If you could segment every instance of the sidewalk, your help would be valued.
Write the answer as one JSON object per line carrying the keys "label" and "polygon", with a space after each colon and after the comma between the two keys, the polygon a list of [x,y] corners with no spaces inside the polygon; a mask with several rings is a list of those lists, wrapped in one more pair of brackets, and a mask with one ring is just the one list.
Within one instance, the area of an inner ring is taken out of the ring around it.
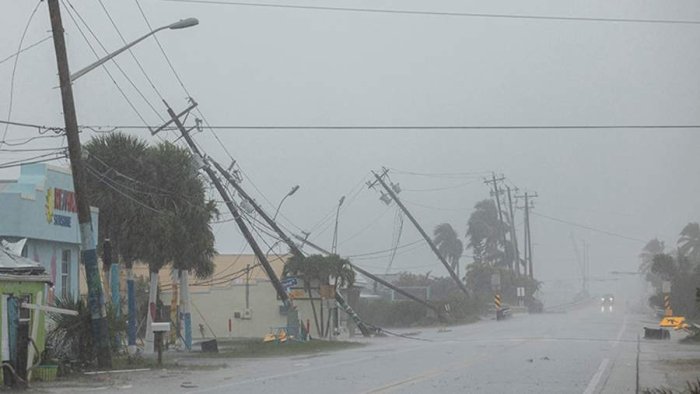
{"label": "sidewalk", "polygon": [[694,382],[700,378],[700,344],[679,343],[681,339],[688,335],[685,331],[672,331],[670,340],[641,340],[639,357],[640,383],[640,388],[663,388],[681,392],[687,389],[686,382],[690,381]]}

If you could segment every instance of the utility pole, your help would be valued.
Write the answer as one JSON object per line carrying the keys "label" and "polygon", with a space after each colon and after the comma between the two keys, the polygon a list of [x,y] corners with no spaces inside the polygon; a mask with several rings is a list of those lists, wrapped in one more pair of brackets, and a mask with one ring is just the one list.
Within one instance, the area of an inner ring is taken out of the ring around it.
{"label": "utility pole", "polygon": [[202,169],[206,172],[209,177],[224,201],[244,237],[254,251],[254,253],[271,281],[279,297],[286,306],[290,306],[291,302],[284,288],[269,262],[248,228],[228,192],[219,179],[214,171],[209,164],[209,159],[201,153],[189,134],[189,130],[186,129],[180,120],[180,117],[186,114],[197,106],[197,102],[190,98],[191,104],[186,110],[177,115],[164,100],[170,118],[172,119],[158,129],[151,132],[154,134],[171,123],[174,123],[181,133],[183,138],[189,146],[193,153],[195,158],[201,160]]}
{"label": "utility pole", "polygon": [[73,94],[70,79],[70,74],[65,44],[64,32],[60,11],[59,0],[47,0],[48,4],[56,56],[65,125],[65,133],[67,141],[72,174],[81,242],[81,259],[85,267],[85,272],[88,289],[88,302],[90,314],[93,340],[96,347],[97,359],[99,368],[111,368],[112,363],[104,296],[98,268],[96,249],[96,242],[92,226],[90,206],[87,196],[86,180],[84,176],[84,169],[81,162],[81,147]]}
{"label": "utility pole", "polygon": [[[505,253],[507,243],[506,238],[506,232],[502,231],[503,217],[500,200],[500,196],[501,192],[498,186],[498,182],[504,181],[502,180],[506,179],[502,176],[500,178],[496,178],[495,173],[492,172],[492,178],[484,180],[485,184],[493,184],[493,190],[492,192],[495,197],[497,207],[499,222],[499,226],[498,231],[501,232],[502,240]],[[513,266],[511,264],[510,269],[513,270]]]}
{"label": "utility pole", "polygon": [[[379,283],[386,287],[391,289],[420,304],[436,312],[439,317],[442,316],[442,312],[439,308],[390,283],[391,282],[386,281],[351,263],[350,262],[351,267],[358,272]],[[311,247],[319,251],[328,255],[332,254],[331,252],[299,236],[295,235],[296,239],[304,240]]]}
{"label": "utility pole", "polygon": [[513,256],[515,263],[515,269],[516,275],[520,275],[520,263],[519,254],[515,224],[513,205],[511,195],[511,190],[510,186],[506,186],[507,191],[508,203],[510,219],[510,233]]}
{"label": "utility pole", "polygon": [[524,198],[524,211],[525,209],[524,222],[525,256],[525,260],[528,267],[528,275],[530,278],[534,278],[533,271],[532,247],[531,232],[530,227],[529,212],[532,207],[530,198],[538,197],[537,193],[530,193],[526,192],[521,196],[516,196],[516,198]]}
{"label": "utility pole", "polygon": [[[239,194],[245,200],[249,202],[254,209],[263,219],[278,235],[288,246],[293,254],[301,257],[305,256],[299,248],[291,239],[267,213],[252,199],[240,185],[238,180],[228,171],[222,167],[219,163],[212,159],[209,160]],[[352,319],[356,324],[364,337],[370,336],[370,332],[365,323],[361,320],[357,314],[347,303],[340,293],[336,291],[335,300]],[[305,237],[302,241],[308,243]],[[311,303],[313,306],[313,299]]]}
{"label": "utility pole", "polygon": [[[464,283],[459,278],[434,244],[432,240],[415,219],[400,200],[392,188],[389,187],[383,179],[383,176],[388,172],[385,169],[381,177],[373,171],[373,174],[380,185],[386,190],[388,194],[396,203],[399,207],[414,225],[419,232],[423,237],[440,261],[445,267],[452,278],[464,294],[468,297],[469,293]],[[371,187],[375,186],[373,182],[370,186]]]}

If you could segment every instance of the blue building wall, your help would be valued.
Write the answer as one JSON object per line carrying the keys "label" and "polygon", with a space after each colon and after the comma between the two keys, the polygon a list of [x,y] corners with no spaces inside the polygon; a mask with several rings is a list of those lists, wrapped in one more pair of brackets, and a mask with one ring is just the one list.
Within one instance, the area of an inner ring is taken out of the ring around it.
{"label": "blue building wall", "polygon": [[[0,181],[0,238],[10,241],[26,238],[27,242],[22,254],[42,264],[54,283],[54,294],[58,296],[70,294],[77,297],[79,293],[79,284],[81,272],[79,263],[80,249],[80,235],[74,197],[72,176],[69,169],[40,163],[21,166],[19,179],[12,181]],[[97,235],[97,209],[92,208],[93,229]],[[61,264],[65,258],[67,264]]]}

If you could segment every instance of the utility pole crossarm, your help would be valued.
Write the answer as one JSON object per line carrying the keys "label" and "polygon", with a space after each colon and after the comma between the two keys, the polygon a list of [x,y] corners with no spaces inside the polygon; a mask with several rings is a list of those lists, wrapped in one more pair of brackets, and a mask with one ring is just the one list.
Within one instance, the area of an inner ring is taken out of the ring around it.
{"label": "utility pole crossarm", "polygon": [[[208,160],[199,150],[191,137],[180,120],[179,116],[164,102],[167,106],[167,110],[173,122],[180,131],[184,139],[187,143],[194,154],[201,159],[205,163],[203,169],[207,174],[224,201],[244,237],[251,247],[273,285],[279,297],[287,307],[292,304],[287,293],[266,257],[248,228],[228,192],[219,179],[215,172],[208,164]],[[197,105],[193,102],[192,108]]]}
{"label": "utility pole crossarm", "polygon": [[[293,254],[303,257],[303,253],[299,248],[283,230],[278,225],[274,219],[270,218],[267,214],[245,191],[240,185],[235,177],[232,176],[230,172],[225,170],[217,161],[210,160],[216,168],[243,198],[248,201],[267,223],[289,247]],[[340,293],[336,292],[335,298],[337,302],[343,309],[347,313],[352,317],[362,334],[366,337],[370,336],[370,332],[365,323],[361,320],[357,314],[347,303]]]}
{"label": "utility pole crossarm", "polygon": [[245,190],[241,187],[236,179],[217,162],[212,159],[208,159],[214,166],[231,185],[239,195],[249,202],[265,221],[280,237],[289,247],[292,253],[296,255],[303,256],[302,252],[298,247],[280,227],[275,221],[271,219],[263,209],[258,205],[256,201],[249,196]]}
{"label": "utility pole crossarm", "polygon": [[452,278],[465,295],[469,296],[468,290],[463,282],[459,278],[437,248],[431,239],[401,201],[396,194],[386,183],[381,176],[380,176],[373,171],[372,173],[375,177],[377,181],[388,193],[391,198],[396,202],[399,207],[409,219],[423,237],[440,261],[445,267]]}

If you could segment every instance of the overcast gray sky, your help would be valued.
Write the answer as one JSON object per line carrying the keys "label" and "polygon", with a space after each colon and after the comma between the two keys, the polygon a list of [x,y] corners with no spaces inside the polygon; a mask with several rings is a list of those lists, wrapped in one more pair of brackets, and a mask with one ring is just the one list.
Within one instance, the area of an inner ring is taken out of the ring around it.
{"label": "overcast gray sky", "polygon": [[[191,15],[200,19],[200,25],[186,30],[159,32],[160,40],[189,92],[194,96],[209,123],[216,125],[665,125],[700,124],[700,51],[700,25],[538,20],[365,13],[181,3],[143,0],[139,1],[154,28]],[[332,237],[331,215],[341,195],[349,196],[340,214],[339,253],[353,255],[391,248],[396,208],[381,204],[378,193],[360,185],[382,166],[393,168],[392,177],[406,190],[400,195],[428,231],[441,222],[450,222],[463,236],[473,204],[489,195],[481,178],[488,170],[505,175],[510,183],[537,194],[535,213],[642,240],[658,237],[672,246],[685,223],[700,220],[699,137],[697,130],[648,130],[628,131],[262,131],[220,130],[218,135],[250,179],[242,184],[271,210],[287,192],[296,183],[302,188],[282,206],[282,222],[291,229],[313,230],[310,238],[329,248]],[[289,1],[268,3],[479,13],[700,21],[700,5],[695,1],[657,2],[483,1]],[[578,274],[570,234],[591,244],[591,274],[601,276],[614,269],[634,270],[642,241],[624,239],[536,216],[532,218],[536,275],[542,279],[575,279]],[[12,120],[47,125],[61,125],[62,119],[53,45],[50,39],[20,55],[15,75]],[[102,69],[93,71],[74,84],[80,125],[144,125]],[[154,112],[111,63],[108,68],[147,124],[158,125],[166,115],[162,102],[127,52],[117,61],[154,108]],[[160,93],[177,111],[186,107],[185,94],[154,42],[148,39],[133,50]],[[17,50],[21,34],[37,1],[2,0],[0,19],[0,61]],[[110,51],[123,45],[98,1],[73,0],[69,1]],[[148,31],[135,1],[102,0],[127,41]],[[446,274],[426,245],[399,249],[392,269]],[[63,8],[70,62],[73,72],[96,59]],[[245,243],[232,222],[215,226],[219,252],[238,253]],[[42,2],[28,28],[23,47],[50,36],[47,6]],[[7,119],[13,60],[0,63],[0,119]],[[196,139],[211,156],[228,164],[227,155],[209,131],[196,135]],[[374,260],[355,260],[361,266],[383,273],[390,259],[383,254]],[[39,135],[33,129],[9,127],[8,141]],[[420,235],[406,221],[400,243],[416,241]],[[37,154],[0,151],[0,163]],[[65,142],[56,139],[34,141],[29,147],[56,147]],[[419,176],[399,172],[464,173],[459,176]],[[17,169],[0,170],[2,178],[16,177]],[[131,132],[156,142],[145,130]],[[162,138],[174,141],[174,134],[163,134]]]}

